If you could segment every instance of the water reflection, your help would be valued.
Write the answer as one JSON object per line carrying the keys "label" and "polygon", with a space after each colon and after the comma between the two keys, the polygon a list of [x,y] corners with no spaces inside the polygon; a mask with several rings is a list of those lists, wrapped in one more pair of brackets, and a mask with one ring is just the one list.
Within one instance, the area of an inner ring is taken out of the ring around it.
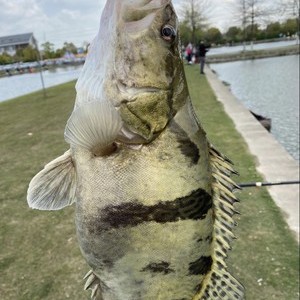
{"label": "water reflection", "polygon": [[[40,75],[37,71],[36,73],[29,73],[7,77],[0,78],[0,102],[7,100],[42,89],[42,85]],[[73,80],[78,78],[82,65],[78,66],[70,66],[54,68],[43,72],[43,76],[46,88]]]}
{"label": "water reflection", "polygon": [[241,61],[218,64],[212,64],[211,68],[216,71],[220,79],[230,84],[233,94],[244,103],[246,107],[257,113],[272,118],[272,133],[275,137],[295,159],[299,160],[299,55],[294,56],[288,56],[247,61]]}

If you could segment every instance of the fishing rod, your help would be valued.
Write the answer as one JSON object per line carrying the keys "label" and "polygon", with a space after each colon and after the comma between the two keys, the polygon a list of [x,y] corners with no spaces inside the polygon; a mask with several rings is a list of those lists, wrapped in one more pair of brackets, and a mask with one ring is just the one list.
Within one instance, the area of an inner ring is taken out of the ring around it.
{"label": "fishing rod", "polygon": [[270,186],[287,185],[291,185],[298,184],[300,183],[299,179],[298,181],[291,181],[273,182],[260,182],[242,183],[241,183],[237,185],[242,188],[255,187]]}

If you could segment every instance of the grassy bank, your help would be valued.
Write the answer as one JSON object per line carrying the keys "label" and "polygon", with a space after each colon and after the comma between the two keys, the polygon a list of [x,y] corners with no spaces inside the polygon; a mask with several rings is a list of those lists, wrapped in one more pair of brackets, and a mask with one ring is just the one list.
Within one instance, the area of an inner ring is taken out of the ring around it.
{"label": "grassy bank", "polygon": [[[236,231],[238,239],[234,244],[228,263],[233,271],[245,286],[248,300],[281,299],[279,300],[299,299],[299,260],[298,246],[283,219],[282,215],[265,188],[246,189],[237,193],[241,202],[237,207],[242,215],[236,217],[238,224]],[[191,96],[197,113],[203,126],[207,132],[210,140],[215,146],[234,161],[236,169],[241,176],[234,178],[237,182],[259,181],[263,179],[257,174],[254,159],[249,152],[247,146],[241,136],[235,129],[232,120],[224,113],[222,105],[217,101],[208,84],[205,77],[199,75],[199,70],[197,66],[190,66],[187,75]]]}
{"label": "grassy bank", "polygon": [[[73,82],[47,90],[48,97],[44,100],[42,91],[0,104],[0,161],[1,169],[0,192],[0,296],[1,300],[35,300],[45,299],[54,300],[72,299],[76,300],[89,299],[88,293],[84,292],[82,277],[89,269],[81,255],[76,241],[73,217],[74,211],[73,207],[56,212],[44,212],[29,210],[26,201],[26,192],[29,181],[45,164],[69,148],[63,139],[64,126],[72,109],[75,96]],[[270,198],[265,189],[253,189],[238,193],[242,203],[238,207],[242,215],[236,218],[239,224],[236,230],[238,240],[234,242],[228,263],[233,272],[243,283],[247,290],[247,300],[277,299],[298,300],[298,266],[297,245],[285,224],[279,211]],[[256,173],[253,158],[249,155],[246,145],[235,130],[232,122],[225,114],[208,85],[204,76],[200,77],[197,67],[189,66],[186,71],[194,104],[202,124],[215,146],[236,162],[236,168],[241,175],[238,181],[247,181],[260,179]]]}

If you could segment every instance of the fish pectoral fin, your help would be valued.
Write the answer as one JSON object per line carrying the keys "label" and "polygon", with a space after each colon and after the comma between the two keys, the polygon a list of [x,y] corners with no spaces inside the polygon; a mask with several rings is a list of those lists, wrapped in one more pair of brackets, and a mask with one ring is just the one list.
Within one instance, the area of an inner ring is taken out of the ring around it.
{"label": "fish pectoral fin", "polygon": [[43,170],[38,173],[30,182],[27,194],[27,200],[30,208],[42,210],[59,210],[75,202],[76,180],[76,175],[74,166],[71,155],[71,151],[69,149],[68,151],[45,166]]}
{"label": "fish pectoral fin", "polygon": [[86,104],[74,110],[67,123],[65,131],[65,139],[71,146],[84,148],[92,152],[96,156],[103,156],[108,155],[115,151],[116,148],[114,143],[122,127],[122,121],[118,111],[107,101],[102,102],[98,101],[94,101]]}

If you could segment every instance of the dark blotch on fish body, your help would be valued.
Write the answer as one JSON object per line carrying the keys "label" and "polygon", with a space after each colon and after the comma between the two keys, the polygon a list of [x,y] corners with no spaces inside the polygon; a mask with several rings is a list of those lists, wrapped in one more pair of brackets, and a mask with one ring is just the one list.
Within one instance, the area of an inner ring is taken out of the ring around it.
{"label": "dark blotch on fish body", "polygon": [[191,159],[192,164],[197,164],[200,158],[199,151],[198,147],[189,139],[178,139],[178,141],[180,144],[179,149],[181,150],[182,154]]}
{"label": "dark blotch on fish body", "polygon": [[191,164],[192,164],[196,165],[198,162],[200,158],[199,150],[197,146],[194,142],[192,142],[190,138],[184,130],[178,125],[174,122],[173,122],[171,126],[171,131],[176,134],[176,138],[178,145],[178,147],[183,155],[187,157],[191,160]]}
{"label": "dark blotch on fish body", "polygon": [[151,263],[141,270],[143,272],[160,273],[167,275],[167,274],[175,272],[171,267],[170,269],[170,264],[167,262],[161,262],[157,263]]}
{"label": "dark blotch on fish body", "polygon": [[204,255],[197,260],[193,262],[190,263],[189,269],[190,275],[204,275],[208,273],[211,269],[213,261],[211,257],[212,256],[205,257]]}
{"label": "dark blotch on fish body", "polygon": [[100,211],[100,219],[99,230],[101,231],[105,229],[132,226],[136,226],[145,222],[155,222],[159,223],[176,222],[180,220],[200,220],[206,217],[208,210],[212,208],[212,197],[204,189],[200,189],[193,191],[190,195],[171,201],[158,202],[158,204],[150,206],[146,206],[142,204],[130,202],[115,206],[108,206]]}

